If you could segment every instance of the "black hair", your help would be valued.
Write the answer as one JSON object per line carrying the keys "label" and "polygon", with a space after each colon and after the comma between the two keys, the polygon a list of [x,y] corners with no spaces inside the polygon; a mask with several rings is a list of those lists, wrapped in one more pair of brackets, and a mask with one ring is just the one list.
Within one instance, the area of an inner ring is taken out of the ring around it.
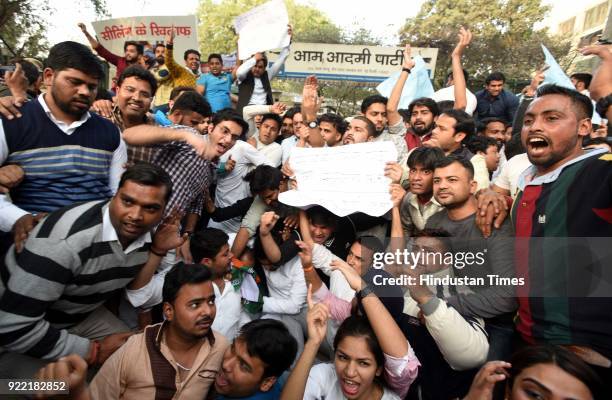
{"label": "black hair", "polygon": [[182,286],[189,284],[196,284],[206,282],[212,280],[212,273],[208,267],[198,264],[186,264],[182,262],[179,262],[171,268],[169,272],[165,275],[162,293],[162,297],[163,301],[172,304],[175,300]]}
{"label": "black hair", "polygon": [[283,118],[289,118],[293,119],[293,116],[296,114],[301,113],[301,109],[300,106],[295,106],[290,108],[284,113]]}
{"label": "black hair", "polygon": [[372,137],[376,136],[377,133],[375,124],[366,117],[362,115],[358,115],[351,118],[354,119],[365,122],[366,124],[366,128],[368,132],[368,137]]}
{"label": "black hair", "polygon": [[272,120],[276,122],[278,126],[279,129],[279,131],[282,124],[282,121],[279,115],[274,113],[265,113],[267,114],[263,114],[261,121],[262,125],[264,121],[268,120]]}
{"label": "black hair", "polygon": [[500,147],[498,141],[490,137],[482,136],[473,136],[466,144],[467,149],[474,154],[481,152],[486,153],[488,148],[491,146],[495,146],[499,151]]}
{"label": "black hair", "polygon": [[144,162],[138,162],[125,170],[120,179],[118,188],[121,188],[128,180],[145,186],[153,186],[157,187],[164,186],[166,187],[166,192],[165,201],[167,202],[171,197],[173,185],[171,178],[166,171],[165,171],[159,166]]}
{"label": "black hair", "polygon": [[135,46],[137,51],[138,56],[139,55],[141,55],[144,53],[144,49],[143,45],[135,41],[128,41],[124,42],[124,52],[126,51],[128,46]]}
{"label": "black hair", "polygon": [[578,119],[591,118],[594,110],[592,102],[590,98],[578,92],[578,91],[553,84],[548,84],[541,86],[537,89],[536,96],[538,98],[548,95],[560,95],[570,99],[574,107],[575,113]]}
{"label": "black hair", "polygon": [[385,105],[386,106],[388,100],[387,97],[385,97],[381,95],[375,94],[364,98],[361,104],[361,111],[364,115],[365,114],[367,110],[372,104],[381,103]]}
{"label": "black hair", "polygon": [[91,50],[83,44],[71,41],[65,41],[57,44],[51,48],[47,59],[45,65],[57,72],[68,69],[76,69],[95,79],[100,79],[105,75],[101,64],[97,57],[93,54]]}
{"label": "black hair", "polygon": [[157,88],[157,81],[151,72],[139,65],[132,65],[124,69],[124,70],[119,77],[117,82],[117,86],[121,86],[124,80],[130,77],[134,77],[140,80],[146,81],[150,85],[151,91],[151,95],[154,96],[156,92]]}
{"label": "black hair", "polygon": [[337,351],[340,343],[345,337],[363,337],[365,340],[368,348],[373,355],[378,367],[384,366],[384,354],[373,329],[372,328],[367,317],[361,316],[350,316],[344,320],[338,329],[333,342],[334,351]]}
{"label": "black hair", "polygon": [[322,122],[326,122],[332,124],[334,127],[341,135],[345,133],[348,127],[347,123],[340,115],[333,113],[326,113],[319,116],[318,120],[319,124]]}
{"label": "black hair", "polygon": [[206,118],[212,116],[212,109],[209,103],[205,100],[203,96],[194,91],[186,91],[176,99],[172,107],[171,114],[178,110],[180,111],[195,112]]}
{"label": "black hair", "polygon": [[40,72],[37,66],[30,62],[24,59],[18,59],[13,61],[15,63],[19,63],[21,66],[29,85],[34,84],[40,76]]}
{"label": "black hair", "polygon": [[518,375],[526,369],[539,364],[553,364],[583,383],[590,391],[594,399],[599,399],[600,397],[603,384],[597,373],[584,361],[578,356],[572,352],[560,346],[548,344],[536,345],[526,347],[514,353],[510,361],[511,365],[506,385],[507,390],[511,390]]}
{"label": "black hair", "polygon": [[513,135],[509,141],[505,143],[504,148],[504,152],[507,160],[509,160],[515,156],[521,154],[526,153],[526,150],[523,145],[520,134],[515,134],[517,135]]}
{"label": "black hair", "polygon": [[157,42],[153,48],[154,50],[158,48],[159,47],[163,47],[164,49],[166,48],[165,44],[161,42]]}
{"label": "black hair", "polygon": [[488,85],[493,81],[501,81],[505,83],[506,79],[505,75],[501,72],[493,72],[486,77],[485,81],[486,85]]}
{"label": "black hair", "polygon": [[221,54],[217,53],[212,53],[208,55],[207,62],[210,62],[211,59],[215,58],[219,60],[221,64],[223,64],[223,60]]}
{"label": "black hair", "polygon": [[444,168],[454,163],[458,163],[464,168],[468,171],[468,176],[471,181],[474,177],[475,172],[472,162],[464,158],[455,156],[456,155],[451,155],[437,161],[434,168]]}
{"label": "black hair", "polygon": [[599,137],[591,138],[587,136],[584,136],[582,140],[582,146],[584,147],[592,145],[598,145],[603,144],[607,145],[611,150],[612,148],[612,142],[608,141],[606,137]]}
{"label": "black hair", "polygon": [[177,97],[184,92],[195,92],[197,93],[195,88],[190,86],[177,86],[172,89],[169,98],[169,100],[176,100]]}
{"label": "black hair", "polygon": [[440,114],[442,114],[450,110],[454,109],[454,101],[452,100],[441,100],[443,101],[439,101],[436,103]]}
{"label": "black hair", "polygon": [[265,190],[278,190],[282,179],[282,174],[278,168],[261,164],[247,174],[243,179],[249,183],[251,193],[256,194],[262,193]]}
{"label": "black hair", "polygon": [[266,68],[268,64],[268,58],[265,52],[260,54],[262,55],[260,60],[256,62],[263,61],[264,65],[264,68]]}
{"label": "black hair", "polygon": [[338,222],[338,217],[334,214],[325,208],[321,206],[317,205],[310,208],[306,211],[307,216],[311,224],[322,225],[330,228],[334,230],[336,229]]}
{"label": "black hair", "polygon": [[574,73],[569,77],[583,83],[585,85],[585,89],[588,89],[592,80],[593,76],[589,73]]}
{"label": "black hair", "polygon": [[497,122],[503,124],[505,129],[509,126],[509,124],[505,119],[498,117],[488,117],[482,119],[478,121],[477,128],[477,133],[484,133],[489,123]]}
{"label": "black hair", "polygon": [[[462,70],[466,84],[467,85],[469,81],[469,73],[463,67]],[[449,78],[453,76],[453,72],[451,71],[449,71],[446,77],[446,81],[448,81]]]}
{"label": "black hair", "polygon": [[263,362],[265,366],[262,378],[273,377],[279,377],[285,371],[289,369],[294,360],[297,353],[297,341],[290,333],[286,326],[282,322],[272,319],[256,319],[246,324],[241,327],[235,340],[242,340],[246,345],[247,351],[251,357],[257,357]]}
{"label": "black hair", "polygon": [[219,252],[224,245],[228,244],[229,236],[223,231],[216,228],[204,228],[194,233],[190,240],[190,250],[194,261],[199,263],[202,259],[206,258],[213,259]]}
{"label": "black hair", "polygon": [[410,154],[408,158],[407,163],[408,167],[412,169],[419,165],[420,165],[425,169],[433,171],[435,167],[436,162],[444,158],[445,156],[444,152],[440,148],[436,147],[416,147]]}
{"label": "black hair", "polygon": [[231,121],[239,124],[242,129],[241,135],[244,136],[248,132],[249,128],[248,124],[242,117],[238,112],[232,109],[227,108],[219,111],[213,116],[212,124],[215,126],[220,123],[224,121]]}
{"label": "black hair", "polygon": [[438,105],[433,99],[425,97],[421,97],[414,100],[409,104],[408,109],[408,115],[411,116],[415,106],[427,107],[434,116],[435,117],[439,115],[440,113]]}
{"label": "black hair", "polygon": [[98,90],[95,100],[107,100],[112,102],[113,100],[113,94],[107,90],[103,89],[102,90]]}
{"label": "black hair", "polygon": [[463,138],[462,143],[467,143],[472,136],[474,135],[475,131],[475,123],[473,118],[463,110],[451,109],[443,112],[443,114],[455,119],[456,122],[454,126],[455,135],[459,133],[464,133],[465,137]]}
{"label": "black hair", "polygon": [[357,237],[354,243],[358,243],[372,252],[372,254],[377,253],[382,253],[385,249],[383,243],[377,237],[370,235],[362,235]]}
{"label": "black hair", "polygon": [[184,52],[184,60],[186,61],[190,53],[191,54],[196,54],[198,57],[199,58],[201,57],[200,53],[197,50],[193,49],[189,49]]}

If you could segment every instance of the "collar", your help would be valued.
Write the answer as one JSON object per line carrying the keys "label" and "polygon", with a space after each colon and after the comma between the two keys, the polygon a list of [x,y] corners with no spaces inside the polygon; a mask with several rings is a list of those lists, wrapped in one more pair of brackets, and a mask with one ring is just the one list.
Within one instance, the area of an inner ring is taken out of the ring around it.
{"label": "collar", "polygon": [[[418,209],[419,205],[423,203],[419,203],[418,197],[416,194],[409,192],[409,196],[408,199],[409,203]],[[432,196],[428,202],[423,204],[425,206],[429,206],[434,205],[440,207],[442,207],[435,199],[433,195]]]}
{"label": "collar", "polygon": [[557,179],[565,168],[591,157],[608,152],[606,149],[594,149],[592,150],[586,150],[584,154],[568,161],[554,170],[544,175],[538,176],[536,177],[537,170],[535,165],[530,166],[519,176],[518,187],[521,192],[527,186],[536,186],[556,181]]}
{"label": "collar", "polygon": [[44,93],[42,93],[38,96],[38,100],[43,109],[45,113],[51,120],[54,123],[63,131],[67,134],[71,134],[79,127],[85,123],[91,116],[90,112],[88,111],[82,115],[80,119],[69,124],[59,120],[55,117],[44,99]]}
{"label": "collar", "polygon": [[[102,234],[102,240],[105,242],[119,242],[119,239],[110,219],[109,202],[104,206],[103,211]],[[129,254],[131,252],[143,247],[146,243],[150,243],[152,240],[150,232],[148,232],[138,238],[134,241],[124,250],[125,254]]]}
{"label": "collar", "polygon": [[[163,335],[169,324],[169,320],[164,320],[161,324],[161,326],[155,338],[155,343],[158,348],[160,348],[163,337]],[[215,340],[214,332],[213,332],[212,328],[210,328],[205,338],[209,341],[210,346],[213,347]],[[151,329],[151,327],[147,327],[146,329]]]}

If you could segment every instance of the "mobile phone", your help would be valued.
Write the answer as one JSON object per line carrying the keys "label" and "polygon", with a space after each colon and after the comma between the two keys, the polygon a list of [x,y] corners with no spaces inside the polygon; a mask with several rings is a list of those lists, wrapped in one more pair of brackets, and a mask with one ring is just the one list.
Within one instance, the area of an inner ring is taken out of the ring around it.
{"label": "mobile phone", "polygon": [[0,66],[0,76],[4,76],[5,73],[10,71],[11,72],[15,70],[15,65],[8,65],[6,66]]}

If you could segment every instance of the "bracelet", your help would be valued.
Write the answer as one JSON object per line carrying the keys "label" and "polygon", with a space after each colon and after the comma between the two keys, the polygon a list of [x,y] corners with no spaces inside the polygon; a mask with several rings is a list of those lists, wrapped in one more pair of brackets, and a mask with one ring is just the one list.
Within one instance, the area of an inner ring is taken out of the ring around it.
{"label": "bracelet", "polygon": [[314,268],[311,264],[309,267],[305,268],[303,268],[303,272],[310,272],[314,270]]}
{"label": "bracelet", "polygon": [[160,253],[155,251],[152,245],[150,248],[150,252],[155,255],[159,257],[163,257],[162,258],[166,256],[167,252],[165,253]]}
{"label": "bracelet", "polygon": [[403,67],[402,70],[404,72],[406,72],[410,74],[411,73],[411,69]]}

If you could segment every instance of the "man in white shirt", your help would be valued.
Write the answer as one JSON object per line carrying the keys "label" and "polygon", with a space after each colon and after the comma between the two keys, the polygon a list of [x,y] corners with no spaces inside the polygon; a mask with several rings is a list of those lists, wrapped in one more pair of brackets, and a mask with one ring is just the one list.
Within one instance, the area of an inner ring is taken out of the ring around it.
{"label": "man in white shirt", "polygon": [[[220,158],[220,162],[224,163],[231,159],[235,162],[234,168],[230,172],[219,170],[215,198],[215,206],[219,208],[229,206],[251,195],[248,183],[243,179],[250,170],[262,164],[272,165],[265,155],[249,144],[243,141],[238,140],[235,145]],[[229,220],[218,223],[211,220],[208,226],[220,229],[229,234],[238,232],[240,225],[240,218],[234,218]]]}
{"label": "man in white shirt", "polygon": [[229,340],[233,340],[239,330],[242,313],[241,298],[241,292],[234,289],[230,279],[231,275],[231,260],[233,256],[228,243],[228,235],[219,229],[211,228],[206,228],[199,231],[192,236],[190,243],[190,248],[194,261],[209,268],[212,274],[212,280],[215,297],[215,303],[217,310],[217,314],[212,325],[212,329],[221,333]]}

